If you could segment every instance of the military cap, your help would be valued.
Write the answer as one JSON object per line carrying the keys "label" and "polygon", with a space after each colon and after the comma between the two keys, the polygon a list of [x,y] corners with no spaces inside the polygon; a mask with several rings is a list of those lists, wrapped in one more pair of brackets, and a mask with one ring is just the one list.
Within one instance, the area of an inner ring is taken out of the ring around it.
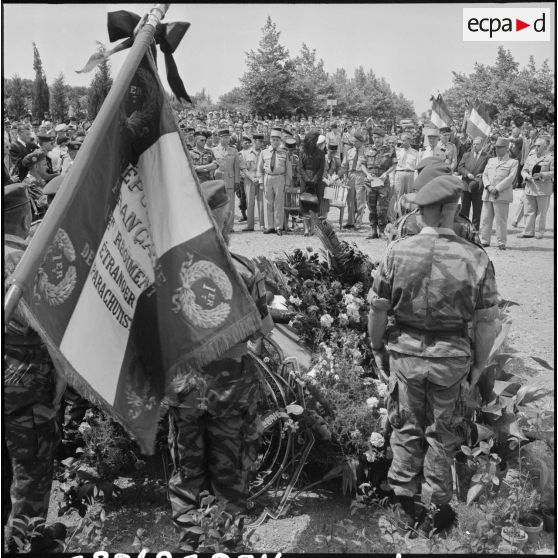
{"label": "military cap", "polygon": [[332,151],[337,151],[338,149],[338,145],[334,143],[330,143],[328,146],[328,149]]}
{"label": "military cap", "polygon": [[79,150],[82,145],[82,142],[73,140],[68,142],[68,148],[74,150]]}
{"label": "military cap", "polygon": [[414,203],[420,206],[424,206],[434,204],[441,204],[457,202],[461,193],[463,183],[460,178],[449,175],[445,175],[437,177],[425,184],[415,196]]}
{"label": "military cap", "polygon": [[54,141],[54,136],[51,134],[47,132],[37,133],[37,139],[40,141]]}
{"label": "military cap", "polygon": [[34,127],[38,127],[40,126],[40,122],[36,120],[32,122],[32,126]]}
{"label": "military cap", "polygon": [[35,151],[27,155],[23,158],[22,163],[23,167],[28,168],[40,161],[46,159],[46,154],[39,150],[35,150]]}
{"label": "military cap", "polygon": [[195,130],[194,134],[195,138],[197,136],[202,136],[206,137],[205,134],[206,133],[202,130],[198,130],[200,129],[196,130]]}
{"label": "military cap", "polygon": [[63,124],[58,124],[55,128],[55,132],[62,132],[67,130],[67,125],[62,123]]}
{"label": "military cap", "polygon": [[218,136],[220,137],[229,136],[230,134],[230,130],[227,128],[223,128],[219,130],[218,131]]}
{"label": "military cap", "polygon": [[69,142],[69,138],[66,136],[59,136],[56,140],[57,145],[61,145],[65,144]]}
{"label": "military cap", "polygon": [[286,138],[285,140],[285,144],[288,148],[292,149],[296,147],[297,143],[295,139],[293,138]]}
{"label": "military cap", "polygon": [[186,123],[182,123],[182,121],[179,125],[179,128],[183,130],[187,129],[186,128]]}
{"label": "military cap", "polygon": [[55,195],[58,191],[61,185],[65,178],[65,175],[58,175],[52,179],[47,183],[43,189],[43,194],[48,195]]}
{"label": "military cap", "polygon": [[372,129],[372,133],[373,135],[377,135],[383,137],[387,134],[386,133],[385,130],[379,127],[375,127]]}
{"label": "military cap", "polygon": [[213,180],[204,182],[201,186],[202,193],[210,208],[212,210],[222,207],[228,204],[229,198],[226,191],[224,180]]}
{"label": "military cap", "polygon": [[253,126],[252,125],[252,123],[250,122],[246,122],[242,125],[244,129],[245,128]]}
{"label": "military cap", "polygon": [[439,132],[442,134],[443,133],[451,133],[451,128],[446,126],[444,127],[439,128]]}
{"label": "military cap", "polygon": [[419,174],[415,180],[413,184],[415,191],[419,191],[428,183],[435,178],[442,176],[451,175],[451,170],[447,164],[439,159],[435,159],[436,162],[423,169]]}
{"label": "military cap", "polygon": [[439,137],[440,135],[440,134],[439,130],[433,128],[429,128],[424,130],[424,135],[427,137],[434,136]]}
{"label": "military cap", "polygon": [[353,135],[353,139],[356,140],[360,141],[363,143],[367,142],[366,141],[366,139],[364,135],[359,131],[355,131]]}
{"label": "military cap", "polygon": [[260,140],[264,140],[264,134],[256,133],[254,134],[253,135],[253,139],[256,140],[256,139]]}
{"label": "military cap", "polygon": [[498,138],[495,144],[495,147],[509,147],[509,143],[510,143],[509,139],[501,137],[498,137]]}
{"label": "military cap", "polygon": [[243,135],[242,137],[242,141],[247,141],[251,143],[252,141],[252,140],[249,136]]}
{"label": "military cap", "polygon": [[186,133],[188,133],[195,132],[195,128],[191,127],[186,127]]}
{"label": "military cap", "polygon": [[15,183],[4,186],[3,205],[4,212],[9,211],[31,202],[27,193],[27,186],[23,183]]}
{"label": "military cap", "polygon": [[281,128],[279,128],[273,127],[270,133],[270,137],[281,137]]}

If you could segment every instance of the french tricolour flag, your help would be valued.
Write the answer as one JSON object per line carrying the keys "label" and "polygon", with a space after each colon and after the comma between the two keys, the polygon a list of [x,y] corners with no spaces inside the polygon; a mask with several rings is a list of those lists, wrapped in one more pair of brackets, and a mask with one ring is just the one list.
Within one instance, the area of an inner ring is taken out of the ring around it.
{"label": "french tricolour flag", "polygon": [[147,52],[120,99],[111,99],[111,107],[103,107],[104,132],[89,133],[75,161],[79,183],[71,202],[55,210],[61,213],[59,228],[23,301],[35,326],[47,344],[57,367],[80,393],[109,412],[134,435],[145,453],[152,453],[161,400],[167,388],[193,367],[204,365],[256,331],[261,325],[258,311],[234,267],[224,241],[215,227],[156,71],[151,54]]}
{"label": "french tricolour flag", "polygon": [[441,95],[438,95],[436,98],[432,97],[432,110],[430,119],[433,124],[438,128],[447,127],[451,127],[453,124],[453,119]]}
{"label": "french tricolour flag", "polygon": [[469,136],[473,138],[478,136],[484,139],[489,136],[491,129],[491,121],[487,109],[481,104],[472,107],[467,120],[467,127],[466,131]]}

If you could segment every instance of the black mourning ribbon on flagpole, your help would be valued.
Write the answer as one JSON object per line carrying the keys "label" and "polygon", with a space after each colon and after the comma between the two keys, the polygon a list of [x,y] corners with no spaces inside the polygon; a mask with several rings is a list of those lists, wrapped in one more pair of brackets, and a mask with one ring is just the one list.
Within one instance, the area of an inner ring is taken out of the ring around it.
{"label": "black mourning ribbon on flagpole", "polygon": [[[178,100],[184,99],[188,104],[192,102],[186,91],[174,60],[173,54],[191,24],[187,22],[158,23],[154,36],[155,43],[159,45],[161,51],[164,55],[168,82],[172,92]],[[121,10],[107,13],[107,24],[110,42],[126,39],[109,51],[92,55],[83,69],[76,72],[82,73],[91,71],[98,63],[115,53],[131,47],[134,40],[134,32],[141,19],[136,13]],[[151,45],[153,56],[156,61],[156,46]]]}

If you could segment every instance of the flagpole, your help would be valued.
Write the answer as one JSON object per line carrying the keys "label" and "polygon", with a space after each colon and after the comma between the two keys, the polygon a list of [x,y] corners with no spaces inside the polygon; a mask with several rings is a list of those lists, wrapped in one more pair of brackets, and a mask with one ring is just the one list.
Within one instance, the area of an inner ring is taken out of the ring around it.
{"label": "flagpole", "polygon": [[78,192],[80,184],[84,182],[87,162],[107,132],[117,114],[121,100],[154,36],[157,26],[167,13],[170,3],[156,4],[144,18],[145,22],[135,36],[134,41],[129,53],[85,139],[64,182],[64,187],[60,189],[11,277],[4,304],[4,322],[8,323],[25,289],[25,285],[31,277],[35,276],[49,246],[55,235],[66,208],[72,203]]}

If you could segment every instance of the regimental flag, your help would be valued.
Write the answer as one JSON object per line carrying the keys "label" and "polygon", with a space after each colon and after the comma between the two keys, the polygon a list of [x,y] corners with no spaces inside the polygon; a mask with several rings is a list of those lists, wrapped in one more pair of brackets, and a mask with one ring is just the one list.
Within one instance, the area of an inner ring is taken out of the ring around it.
{"label": "regimental flag", "polygon": [[61,211],[58,231],[43,259],[38,274],[25,285],[27,294],[22,302],[34,325],[48,346],[55,363],[79,393],[106,410],[134,435],[145,453],[152,453],[161,401],[169,385],[184,382],[188,371],[213,360],[233,345],[243,341],[261,327],[260,315],[242,280],[235,269],[221,234],[216,230],[156,70],[151,53],[145,55],[120,98],[104,111],[107,130],[102,136],[91,131],[77,157],[84,160],[78,189],[64,208],[61,199],[55,199],[51,210]]}
{"label": "regimental flag", "polygon": [[453,124],[453,119],[441,95],[439,95],[435,98],[431,96],[432,106],[432,110],[430,119],[434,125],[438,128],[452,126]]}
{"label": "regimental flag", "polygon": [[482,104],[478,104],[472,107],[467,122],[467,133],[470,137],[474,138],[478,136],[486,139],[489,135],[491,131],[491,120],[487,110]]}

